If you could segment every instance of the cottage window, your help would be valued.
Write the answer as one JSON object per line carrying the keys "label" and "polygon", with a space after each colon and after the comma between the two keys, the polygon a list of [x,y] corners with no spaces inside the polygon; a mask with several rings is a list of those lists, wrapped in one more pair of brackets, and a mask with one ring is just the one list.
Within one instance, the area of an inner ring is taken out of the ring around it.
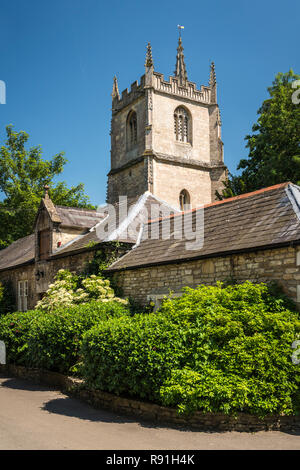
{"label": "cottage window", "polygon": [[174,132],[176,140],[180,142],[187,143],[191,143],[191,119],[189,114],[187,110],[183,107],[177,107],[174,113]]}
{"label": "cottage window", "polygon": [[18,310],[21,311],[27,311],[28,307],[28,300],[27,302],[28,296],[28,280],[18,281]]}

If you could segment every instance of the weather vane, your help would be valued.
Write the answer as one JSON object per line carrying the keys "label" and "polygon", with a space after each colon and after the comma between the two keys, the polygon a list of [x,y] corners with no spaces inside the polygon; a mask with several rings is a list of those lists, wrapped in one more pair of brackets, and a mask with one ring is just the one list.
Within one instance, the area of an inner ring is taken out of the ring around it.
{"label": "weather vane", "polygon": [[177,25],[177,27],[179,31],[179,37],[181,37],[181,32],[184,28],[185,27],[181,25]]}

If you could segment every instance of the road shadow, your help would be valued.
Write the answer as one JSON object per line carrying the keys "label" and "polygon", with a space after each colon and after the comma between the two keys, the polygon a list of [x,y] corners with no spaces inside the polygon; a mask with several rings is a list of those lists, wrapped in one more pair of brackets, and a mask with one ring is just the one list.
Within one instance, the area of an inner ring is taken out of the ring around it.
{"label": "road shadow", "polygon": [[136,422],[136,420],[123,416],[117,414],[106,410],[97,409],[77,399],[66,396],[67,397],[52,399],[45,403],[42,409],[50,413],[62,415],[74,418],[96,422],[126,423],[132,422]]}
{"label": "road shadow", "polygon": [[[174,429],[189,433],[202,432],[206,434],[225,433],[230,431],[222,430],[211,430],[200,428],[190,428],[186,426],[164,423],[156,423],[134,416],[130,416],[94,407],[78,399],[65,395],[62,397],[55,398],[44,403],[41,409],[50,413],[76,418],[93,422],[117,423],[121,424],[136,423],[142,427],[156,429]],[[19,390],[47,392],[52,391],[60,392],[57,388],[53,388],[49,386],[45,386],[29,381],[17,378],[12,378],[0,373],[0,379],[4,380],[0,385],[0,389],[2,387]],[[300,436],[300,428],[289,430],[280,430],[281,433],[296,436]],[[256,434],[256,432],[249,432],[249,434]],[[236,431],[239,432],[246,432],[244,431]]]}
{"label": "road shadow", "polygon": [[154,423],[134,416],[130,417],[127,415],[93,407],[78,399],[70,397],[64,397],[51,400],[45,403],[42,409],[49,412],[66,416],[96,422],[118,423],[121,424],[136,423],[142,427],[156,429],[162,428],[167,429],[175,429],[188,432],[194,432],[185,426],[176,426],[166,424]]}
{"label": "road shadow", "polygon": [[[62,397],[55,398],[44,403],[42,409],[47,412],[71,417],[76,417],[80,419],[97,422],[118,423],[122,424],[129,423],[137,423],[141,426],[147,428],[170,428],[186,430],[190,430],[180,426],[167,425],[154,423],[137,417],[131,417],[124,414],[121,415],[115,412],[98,408],[95,408],[79,399],[65,395]],[[1,381],[0,388],[3,387],[17,390],[39,392],[37,391],[44,392],[55,391],[61,393],[58,389],[53,387],[39,384],[32,381],[18,378],[10,377],[2,373],[0,376]]]}
{"label": "road shadow", "polygon": [[26,381],[28,380],[18,378],[14,378],[8,377],[2,374],[1,376],[0,374],[0,379],[7,379],[1,383],[0,382],[0,387],[2,387],[19,390],[30,391],[58,391],[58,389],[54,387],[48,386],[44,386],[38,383],[36,383],[30,380]]}
{"label": "road shadow", "polygon": [[295,436],[300,436],[300,428],[296,428],[298,429],[288,430],[281,430],[282,433]]}

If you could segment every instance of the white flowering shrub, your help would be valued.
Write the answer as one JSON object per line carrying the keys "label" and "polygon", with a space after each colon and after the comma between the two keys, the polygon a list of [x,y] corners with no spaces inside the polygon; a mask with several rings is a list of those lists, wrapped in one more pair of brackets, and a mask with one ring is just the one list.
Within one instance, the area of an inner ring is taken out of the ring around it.
{"label": "white flowering shrub", "polygon": [[76,304],[81,304],[93,301],[105,302],[114,301],[125,304],[128,304],[127,300],[115,297],[114,291],[110,286],[109,280],[104,279],[100,276],[92,275],[89,277],[83,279],[70,271],[61,269],[59,270],[54,279],[54,283],[49,285],[49,288],[42,300],[37,303],[36,308],[48,311],[52,311],[61,307],[67,307]]}

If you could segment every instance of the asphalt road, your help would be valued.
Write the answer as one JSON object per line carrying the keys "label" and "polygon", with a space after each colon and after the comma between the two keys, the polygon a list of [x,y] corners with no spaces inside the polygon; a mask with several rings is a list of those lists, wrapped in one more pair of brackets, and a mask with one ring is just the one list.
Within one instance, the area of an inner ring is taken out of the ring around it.
{"label": "asphalt road", "polygon": [[109,412],[95,409],[88,405],[49,388],[18,379],[0,375],[0,449],[12,450],[53,449],[102,449],[106,450],[121,449],[150,449],[163,449],[168,450],[179,449],[300,449],[300,433],[296,434],[277,432],[242,433],[238,432],[211,433],[190,431],[158,426],[128,418]]}

